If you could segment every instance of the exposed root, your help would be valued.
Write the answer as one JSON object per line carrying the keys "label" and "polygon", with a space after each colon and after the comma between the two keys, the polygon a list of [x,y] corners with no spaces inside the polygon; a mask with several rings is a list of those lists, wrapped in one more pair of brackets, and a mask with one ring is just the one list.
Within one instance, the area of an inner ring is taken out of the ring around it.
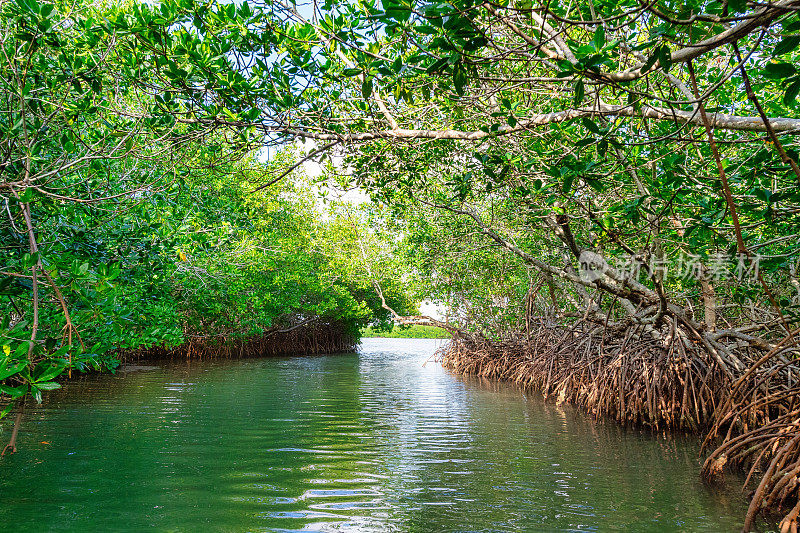
{"label": "exposed root", "polygon": [[643,326],[631,327],[623,335],[586,323],[570,328],[541,325],[528,342],[522,337],[497,342],[478,339],[455,339],[440,355],[443,365],[457,372],[511,381],[539,391],[547,398],[580,406],[596,416],[610,416],[622,423],[648,426],[656,428],[684,428],[696,430],[710,424],[710,416],[721,389],[730,383],[726,370],[721,368],[716,358],[698,349],[696,343],[685,343],[677,336],[664,341],[647,334]]}
{"label": "exposed root", "polygon": [[643,324],[629,324],[625,329],[608,327],[581,320],[569,328],[541,322],[526,335],[493,342],[482,338],[456,338],[436,355],[445,367],[459,373],[511,381],[541,392],[546,399],[574,404],[597,416],[608,416],[623,424],[707,432],[704,448],[716,442],[702,469],[703,478],[713,481],[731,468],[748,472],[746,484],[758,481],[743,528],[749,530],[759,512],[788,511],[780,528],[795,532],[798,523],[800,488],[800,371],[798,346],[792,336],[777,344],[733,332],[703,333],[681,323],[667,321],[658,331]]}
{"label": "exposed root", "polygon": [[714,423],[705,442],[718,441],[717,447],[707,459],[703,467],[703,477],[710,479],[716,475],[714,463],[724,456],[731,467],[748,471],[747,480],[761,478],[751,500],[743,529],[749,532],[757,515],[762,512],[787,512],[781,523],[781,531],[796,531],[800,500],[800,406],[797,400],[800,392],[800,365],[798,365],[797,332],[794,332],[772,347],[749,367],[732,385],[726,396],[714,413]]}
{"label": "exposed root", "polygon": [[145,349],[127,351],[121,354],[121,360],[180,357],[201,359],[208,358],[224,358],[253,357],[273,355],[295,355],[300,354],[309,355],[327,353],[337,353],[354,351],[357,344],[357,338],[348,332],[345,326],[336,322],[328,322],[307,320],[294,325],[276,328],[257,336],[232,340],[220,335],[204,336],[197,334],[187,334],[188,342],[173,348],[156,347]]}

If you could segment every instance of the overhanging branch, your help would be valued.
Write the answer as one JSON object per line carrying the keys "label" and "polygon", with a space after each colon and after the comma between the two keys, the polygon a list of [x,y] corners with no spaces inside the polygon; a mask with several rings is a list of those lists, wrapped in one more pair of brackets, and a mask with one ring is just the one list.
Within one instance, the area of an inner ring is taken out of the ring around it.
{"label": "overhanging branch", "polygon": [[[638,108],[631,106],[601,104],[595,107],[574,109],[530,115],[526,118],[521,118],[516,126],[500,126],[494,133],[481,130],[469,131],[451,129],[435,130],[402,128],[354,133],[336,133],[308,131],[297,128],[264,127],[264,133],[276,133],[325,141],[350,142],[365,142],[382,139],[393,140],[412,140],[416,139],[478,141],[497,136],[507,135],[550,124],[597,116],[641,118],[670,121],[682,124],[702,126],[704,122],[697,111],[677,110],[645,105]],[[759,116],[743,116],[719,113],[708,114],[711,129],[720,130],[767,133],[767,127]],[[800,119],[794,118],[780,117],[769,119],[769,124],[776,133],[796,135],[800,132]],[[229,125],[248,126],[245,124],[234,124]]]}

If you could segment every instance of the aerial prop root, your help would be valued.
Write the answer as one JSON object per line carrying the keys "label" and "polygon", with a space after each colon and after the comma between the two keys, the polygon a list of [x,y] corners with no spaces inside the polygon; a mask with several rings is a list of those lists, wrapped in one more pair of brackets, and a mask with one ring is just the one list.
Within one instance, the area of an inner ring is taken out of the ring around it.
{"label": "aerial prop root", "polygon": [[716,447],[704,462],[702,473],[704,479],[713,480],[723,475],[723,466],[747,472],[745,488],[749,486],[749,481],[758,479],[758,484],[752,495],[743,530],[749,531],[760,513],[784,513],[780,531],[796,531],[800,509],[800,409],[800,366],[797,362],[800,355],[796,330],[787,335],[777,344],[764,346],[760,355],[733,384],[728,395],[715,411],[713,424],[704,443],[706,447],[713,443]]}
{"label": "aerial prop root", "polygon": [[495,341],[478,337],[456,337],[436,354],[443,365],[455,372],[514,382],[542,393],[545,398],[560,403],[569,402],[596,416],[610,417],[623,424],[663,429],[678,429],[705,433],[704,450],[711,450],[700,473],[710,482],[721,477],[727,469],[747,472],[745,488],[756,484],[743,528],[750,530],[758,513],[784,512],[781,531],[796,531],[800,509],[800,357],[796,331],[777,343],[771,341],[780,331],[762,331],[758,337],[732,331],[704,332],[671,317],[656,330],[644,324],[630,323],[624,326],[604,327],[585,319],[569,327],[544,321],[528,326],[530,331]]}
{"label": "aerial prop root", "polygon": [[350,352],[355,350],[357,339],[349,333],[347,325],[334,320],[305,320],[291,326],[275,327],[260,334],[244,337],[237,331],[213,334],[203,334],[189,331],[185,332],[186,342],[174,347],[158,346],[126,351],[120,354],[123,360],[133,360],[167,358],[177,358],[194,359],[256,357],[271,355],[294,354],[308,355],[313,354]]}
{"label": "aerial prop root", "polygon": [[570,328],[543,324],[532,326],[528,335],[520,335],[501,340],[490,340],[478,338],[456,338],[439,352],[438,357],[444,366],[458,373],[475,375],[514,382],[539,391],[546,398],[575,404],[598,416],[609,416],[625,424],[631,423],[660,428],[665,427],[695,429],[709,423],[708,414],[713,410],[718,384],[722,383],[726,372],[719,368],[719,363],[688,340],[688,335],[676,335],[660,340],[648,335],[643,325],[631,325],[621,334],[589,322],[584,322]]}

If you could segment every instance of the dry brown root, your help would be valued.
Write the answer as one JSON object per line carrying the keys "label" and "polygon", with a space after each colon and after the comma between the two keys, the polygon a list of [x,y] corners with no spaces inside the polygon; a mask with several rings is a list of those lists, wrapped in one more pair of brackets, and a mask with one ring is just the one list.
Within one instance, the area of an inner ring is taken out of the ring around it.
{"label": "dry brown root", "polygon": [[716,361],[691,345],[687,348],[676,335],[666,343],[647,334],[642,327],[632,327],[621,334],[588,323],[575,328],[549,327],[542,325],[526,339],[522,336],[501,341],[490,341],[478,339],[456,339],[440,352],[439,358],[444,366],[458,373],[469,374],[510,381],[538,390],[547,398],[575,404],[598,416],[610,416],[622,423],[650,426],[656,428],[676,428],[697,429],[710,423],[709,417],[721,388],[730,383]]}
{"label": "dry brown root", "polygon": [[595,415],[612,417],[621,423],[652,427],[707,431],[704,448],[717,443],[703,465],[702,476],[707,480],[719,479],[728,468],[747,472],[746,484],[757,483],[744,524],[744,531],[750,530],[758,513],[787,512],[781,524],[782,531],[796,531],[800,506],[800,350],[791,336],[778,343],[731,333],[727,339],[720,335],[703,338],[697,331],[673,325],[672,332],[663,327],[659,337],[634,324],[616,330],[581,321],[571,328],[541,325],[526,334],[494,342],[479,338],[455,339],[437,355],[444,366],[458,373],[510,381],[541,392],[545,398],[574,404]]}
{"label": "dry brown root", "polygon": [[276,328],[263,334],[243,339],[232,340],[224,335],[204,336],[187,332],[188,341],[174,348],[155,347],[137,350],[130,350],[120,354],[122,361],[164,358],[182,358],[191,359],[251,357],[275,355],[310,355],[314,354],[352,352],[356,349],[357,339],[347,331],[346,326],[337,322],[310,321],[298,325]]}
{"label": "dry brown root", "polygon": [[779,526],[781,533],[797,533],[797,523],[798,515],[800,512],[800,501],[799,501],[790,512],[784,517]]}
{"label": "dry brown root", "polygon": [[748,472],[745,487],[752,479],[759,482],[753,493],[742,531],[750,531],[759,513],[786,513],[781,522],[781,531],[796,531],[800,506],[800,418],[800,384],[798,380],[800,353],[795,332],[774,345],[764,344],[745,372],[734,382],[727,396],[721,400],[714,414],[714,422],[705,443],[716,441],[717,446],[705,461],[702,472],[703,478],[712,479],[719,475],[717,464],[723,457],[730,467]]}

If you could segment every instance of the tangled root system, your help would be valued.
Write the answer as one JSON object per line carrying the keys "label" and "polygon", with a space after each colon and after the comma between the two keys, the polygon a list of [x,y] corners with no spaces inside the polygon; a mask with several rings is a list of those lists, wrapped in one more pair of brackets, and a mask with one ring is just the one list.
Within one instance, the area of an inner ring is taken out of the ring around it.
{"label": "tangled root system", "polygon": [[443,365],[454,372],[510,381],[541,392],[546,399],[573,404],[596,416],[610,417],[619,422],[658,429],[685,429],[705,435],[704,450],[710,451],[702,469],[703,477],[712,482],[730,468],[747,472],[745,488],[754,489],[743,529],[750,530],[758,513],[782,513],[781,532],[796,531],[800,509],[800,371],[796,332],[775,343],[733,332],[703,333],[687,328],[676,320],[657,329],[643,324],[630,325],[623,332],[580,320],[570,328],[541,322],[527,333],[492,341],[478,336],[458,336],[436,355]]}

